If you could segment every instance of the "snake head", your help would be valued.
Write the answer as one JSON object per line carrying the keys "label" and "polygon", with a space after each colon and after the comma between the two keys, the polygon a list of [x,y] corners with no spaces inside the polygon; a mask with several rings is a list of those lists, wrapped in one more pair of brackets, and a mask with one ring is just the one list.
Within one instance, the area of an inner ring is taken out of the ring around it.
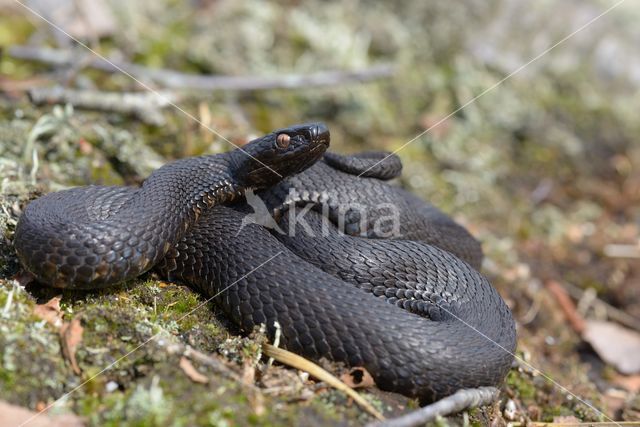
{"label": "snake head", "polygon": [[235,175],[246,187],[259,188],[267,188],[288,176],[296,174],[308,168],[321,158],[330,144],[330,134],[328,128],[323,123],[312,123],[298,125],[276,130],[262,137],[251,141],[241,149],[235,150],[234,157],[236,169]]}

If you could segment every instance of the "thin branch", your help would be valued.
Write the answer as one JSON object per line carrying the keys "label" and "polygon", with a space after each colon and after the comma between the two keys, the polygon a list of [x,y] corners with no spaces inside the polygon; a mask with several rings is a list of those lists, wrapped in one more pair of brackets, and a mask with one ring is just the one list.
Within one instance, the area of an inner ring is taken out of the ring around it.
{"label": "thin branch", "polygon": [[[595,306],[599,306],[606,311],[607,315],[610,319],[635,330],[640,331],[640,319],[630,315],[606,302],[599,298],[595,298],[591,303]],[[575,299],[579,300],[584,296],[585,292],[584,290],[568,282],[563,282],[563,285],[568,293]]]}
{"label": "thin branch", "polygon": [[184,346],[183,351],[183,356],[196,361],[213,369],[217,373],[227,378],[242,384],[240,376],[229,368],[219,359],[196,350],[189,346]]}
{"label": "thin branch", "polygon": [[394,419],[390,419],[382,422],[371,423],[366,427],[412,427],[419,426],[434,420],[440,416],[444,416],[456,413],[460,411],[490,404],[498,398],[499,392],[495,387],[482,387],[474,389],[463,389],[434,403],[421,408],[403,416]]}
{"label": "thin branch", "polygon": [[553,296],[555,301],[557,301],[569,324],[575,332],[581,334],[584,330],[586,325],[585,323],[585,319],[579,314],[573,301],[564,287],[558,281],[552,280],[548,280],[545,284],[546,287]]}
{"label": "thin branch", "polygon": [[636,244],[609,244],[604,247],[604,254],[609,257],[614,258],[628,258],[635,259],[640,258],[640,241]]}
{"label": "thin branch", "polygon": [[60,86],[46,88],[32,88],[28,93],[31,102],[37,105],[62,104],[71,104],[75,107],[87,109],[121,113],[135,116],[146,123],[157,126],[163,125],[165,120],[160,109],[171,105],[175,100],[175,96],[166,93],[161,95],[149,92],[130,93],[105,92],[93,90],[77,90],[64,88]]}
{"label": "thin branch", "polygon": [[[163,69],[154,69],[115,59],[106,60],[93,56],[87,63],[88,67],[111,73],[117,72],[121,69],[141,80],[154,82],[163,87],[171,89],[216,91],[225,90],[245,91],[279,89],[305,88],[323,86],[332,86],[369,81],[389,77],[394,74],[394,68],[388,64],[382,64],[359,70],[350,71],[336,70],[322,71],[310,74],[280,74],[273,76],[242,76],[198,75]],[[70,50],[55,49],[20,45],[14,45],[7,49],[8,55],[14,58],[39,62],[57,66],[72,66],[80,60],[78,54]]]}

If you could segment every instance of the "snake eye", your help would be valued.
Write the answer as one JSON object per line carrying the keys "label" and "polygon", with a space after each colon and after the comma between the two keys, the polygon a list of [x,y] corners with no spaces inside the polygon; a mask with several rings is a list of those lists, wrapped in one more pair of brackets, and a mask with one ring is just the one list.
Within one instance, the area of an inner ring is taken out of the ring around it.
{"label": "snake eye", "polygon": [[279,134],[276,139],[276,142],[278,147],[283,149],[288,147],[290,143],[291,138],[289,135],[285,134]]}

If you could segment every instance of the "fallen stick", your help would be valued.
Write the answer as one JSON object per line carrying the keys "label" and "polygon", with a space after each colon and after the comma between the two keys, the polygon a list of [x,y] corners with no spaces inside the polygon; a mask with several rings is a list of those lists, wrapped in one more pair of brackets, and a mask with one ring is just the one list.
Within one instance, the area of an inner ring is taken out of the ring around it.
{"label": "fallen stick", "polygon": [[153,92],[128,93],[106,92],[91,90],[77,90],[64,88],[60,86],[42,88],[32,88],[28,93],[31,102],[37,105],[70,104],[78,108],[120,113],[134,116],[146,123],[157,126],[162,126],[165,122],[161,109],[170,105],[175,101],[175,96],[170,94],[160,94]]}
{"label": "fallen stick", "polygon": [[217,358],[198,351],[189,346],[185,346],[182,352],[183,356],[196,361],[210,367],[217,373],[223,376],[239,383],[242,383],[240,376],[233,371]]}
{"label": "fallen stick", "polygon": [[578,333],[582,333],[585,328],[585,319],[580,315],[576,309],[576,307],[565,288],[558,282],[554,280],[548,280],[545,284],[547,288],[559,305],[573,330]]}
{"label": "fallen stick", "polygon": [[635,259],[640,258],[640,242],[634,245],[626,244],[609,244],[604,247],[604,254],[609,257],[614,258],[633,258]]}
{"label": "fallen stick", "polygon": [[[596,297],[591,303],[592,305],[602,307],[610,319],[630,328],[640,331],[640,319],[630,315],[606,302],[601,299]],[[563,286],[571,297],[579,301],[584,295],[585,291],[578,287],[568,282],[563,282]]]}
{"label": "fallen stick", "polygon": [[[103,71],[113,73],[123,71],[143,81],[151,81],[166,88],[174,89],[215,91],[220,90],[251,91],[258,90],[302,88],[324,86],[331,86],[362,82],[389,77],[394,74],[394,67],[388,64],[382,64],[359,70],[349,71],[336,70],[322,71],[310,74],[279,74],[275,76],[242,76],[200,75],[184,73],[172,70],[150,68],[115,59],[103,59],[97,56],[86,61],[86,66]],[[57,66],[71,66],[79,62],[81,56],[72,51],[67,50],[18,45],[7,48],[7,54],[14,58],[39,62]]]}
{"label": "fallen stick", "polygon": [[412,427],[419,426],[434,420],[440,416],[444,416],[456,413],[460,411],[490,404],[498,398],[499,390],[494,387],[482,387],[474,389],[463,389],[432,404],[423,407],[400,417],[380,422],[372,423],[368,424],[367,427]]}

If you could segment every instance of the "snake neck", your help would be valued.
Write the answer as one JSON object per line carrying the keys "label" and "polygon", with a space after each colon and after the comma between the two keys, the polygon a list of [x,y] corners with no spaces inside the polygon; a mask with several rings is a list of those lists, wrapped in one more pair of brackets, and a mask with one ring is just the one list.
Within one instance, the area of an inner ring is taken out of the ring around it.
{"label": "snake neck", "polygon": [[180,160],[167,165],[153,173],[139,189],[108,187],[85,187],[49,194],[28,205],[18,225],[16,235],[16,250],[26,268],[42,282],[56,287],[99,288],[133,278],[154,266],[209,207],[233,200],[243,194],[245,186],[234,178],[233,166],[225,154]]}
{"label": "snake neck", "polygon": [[250,187],[246,187],[238,183],[227,180],[222,180],[212,185],[206,193],[198,192],[187,207],[191,214],[189,219],[193,221],[197,221],[204,211],[211,208],[216,205],[230,203],[242,198]]}
{"label": "snake neck", "polygon": [[[217,205],[232,202],[242,197],[248,188],[248,184],[236,175],[237,163],[233,152],[229,153],[179,160],[172,163],[154,172],[143,184],[136,199],[137,203],[154,205],[153,208],[146,208],[146,212],[157,212],[161,217],[157,220],[169,228],[174,230],[170,232],[170,244],[175,243],[201,216],[205,211]],[[173,197],[157,198],[155,194],[173,194]],[[166,218],[166,213],[171,213],[172,218]],[[167,190],[168,182],[171,187],[171,191]],[[141,211],[140,206],[136,206],[136,211]]]}

